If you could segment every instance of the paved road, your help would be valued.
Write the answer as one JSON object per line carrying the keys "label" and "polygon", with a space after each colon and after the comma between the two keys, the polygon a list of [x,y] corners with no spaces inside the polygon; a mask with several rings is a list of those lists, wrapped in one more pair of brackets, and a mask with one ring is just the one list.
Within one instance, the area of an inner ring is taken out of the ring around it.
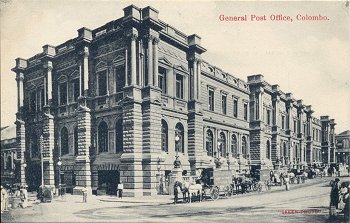
{"label": "paved road", "polygon": [[[114,199],[98,199],[95,197],[89,200],[87,204],[81,202],[81,198],[76,196],[68,196],[63,200],[56,200],[52,203],[41,204],[22,210],[18,209],[11,211],[11,221],[28,222],[35,222],[39,221],[46,222],[52,221],[59,222],[69,221],[80,222],[183,222],[267,222],[329,222],[328,217],[329,194],[330,188],[328,185],[330,178],[326,178],[315,184],[293,186],[290,191],[284,191],[282,190],[257,194],[253,194],[236,196],[226,199],[222,198],[217,201],[209,201],[197,202],[190,204],[179,204],[175,205],[168,199],[163,199],[155,202],[151,200],[143,202],[132,202],[126,199],[122,201]],[[314,213],[287,214],[282,211],[291,210],[303,211],[301,210],[313,211]],[[7,222],[3,217],[1,222]]]}

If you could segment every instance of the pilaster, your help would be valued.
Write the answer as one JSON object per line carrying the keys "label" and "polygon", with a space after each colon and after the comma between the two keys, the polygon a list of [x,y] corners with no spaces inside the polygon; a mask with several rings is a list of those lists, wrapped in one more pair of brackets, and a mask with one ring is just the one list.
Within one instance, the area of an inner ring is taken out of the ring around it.
{"label": "pilaster", "polygon": [[54,118],[53,116],[49,114],[45,114],[45,116],[43,120],[43,146],[42,144],[43,150],[43,155],[44,175],[44,184],[47,185],[53,186],[55,185],[54,176],[54,165],[53,160],[54,140]]}

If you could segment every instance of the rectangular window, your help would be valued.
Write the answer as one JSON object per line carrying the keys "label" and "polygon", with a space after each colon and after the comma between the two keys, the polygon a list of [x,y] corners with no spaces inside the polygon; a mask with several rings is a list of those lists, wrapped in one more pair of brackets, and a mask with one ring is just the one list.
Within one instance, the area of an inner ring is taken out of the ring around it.
{"label": "rectangular window", "polygon": [[244,120],[248,120],[248,105],[246,102],[244,105]]}
{"label": "rectangular window", "polygon": [[303,129],[303,132],[305,136],[306,134],[306,127],[307,127],[305,123],[303,126],[304,131]]}
{"label": "rectangular window", "polygon": [[44,88],[42,88],[40,92],[40,98],[41,108],[43,108],[45,104],[45,103]]}
{"label": "rectangular window", "polygon": [[293,128],[294,132],[297,132],[297,121],[295,119],[293,123]]}
{"label": "rectangular window", "polygon": [[208,95],[209,105],[209,109],[210,111],[214,111],[214,90],[210,89],[209,88]]}
{"label": "rectangular window", "polygon": [[183,76],[179,74],[176,74],[176,97],[182,99],[183,99]]}
{"label": "rectangular window", "polygon": [[105,70],[106,71],[99,72],[98,75],[98,95],[101,96],[106,95],[107,93],[107,71]]}
{"label": "rectangular window", "polygon": [[30,94],[30,110],[31,112],[35,112],[36,110],[36,91],[32,91]]}
{"label": "rectangular window", "polygon": [[116,88],[115,92],[117,93],[118,92],[122,92],[123,90],[124,85],[125,87],[125,65],[119,65],[121,66],[117,66],[115,70],[116,78]]}
{"label": "rectangular window", "polygon": [[60,98],[59,104],[62,105],[66,105],[67,103],[67,83],[65,82],[66,83],[61,83],[59,86],[59,100]]}
{"label": "rectangular window", "polygon": [[233,116],[237,118],[238,116],[238,101],[235,97],[233,100]]}
{"label": "rectangular window", "polygon": [[281,128],[284,129],[285,129],[285,117],[283,114],[281,117],[281,126],[282,124]]}
{"label": "rectangular window", "polygon": [[166,94],[167,92],[166,75],[166,69],[162,67],[159,67],[158,70],[159,71],[158,78],[158,85],[160,86],[158,86],[162,91],[163,94]]}
{"label": "rectangular window", "polygon": [[271,110],[267,110],[267,124],[270,125],[271,125]]}
{"label": "rectangular window", "polygon": [[77,100],[80,95],[80,83],[79,79],[75,79],[72,81],[73,91],[73,97],[74,101],[78,101]]}
{"label": "rectangular window", "polygon": [[221,99],[222,104],[221,102],[222,106],[221,105],[222,108],[222,113],[226,115],[227,113],[227,95],[226,94],[222,94],[222,101]]}

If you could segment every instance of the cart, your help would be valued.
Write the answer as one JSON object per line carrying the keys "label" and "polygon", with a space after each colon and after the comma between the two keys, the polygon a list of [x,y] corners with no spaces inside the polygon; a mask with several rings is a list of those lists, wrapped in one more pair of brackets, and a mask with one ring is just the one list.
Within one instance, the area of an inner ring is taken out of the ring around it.
{"label": "cart", "polygon": [[221,194],[225,197],[231,196],[233,191],[232,182],[232,174],[231,170],[225,170],[208,168],[203,170],[201,179],[202,179],[203,190],[204,194],[203,197],[208,197],[208,196],[213,200],[218,200]]}

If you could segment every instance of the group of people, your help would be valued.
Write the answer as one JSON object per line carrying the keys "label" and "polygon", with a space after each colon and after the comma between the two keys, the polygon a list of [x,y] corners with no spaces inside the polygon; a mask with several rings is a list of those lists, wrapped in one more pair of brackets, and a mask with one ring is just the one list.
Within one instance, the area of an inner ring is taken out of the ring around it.
{"label": "group of people", "polygon": [[332,217],[336,216],[338,212],[343,212],[344,214],[344,218],[349,221],[349,194],[350,186],[348,180],[347,182],[345,181],[341,183],[339,178],[336,178],[332,184],[331,187],[332,185],[330,196],[330,217]]}
{"label": "group of people", "polygon": [[[11,205],[14,209],[15,208],[18,206],[25,208],[28,206],[28,196],[27,187],[26,185],[22,185],[18,186],[14,189],[12,189],[8,188],[8,189],[1,185],[1,213],[8,211],[10,200],[10,198],[13,198]],[[17,200],[19,202],[14,202]]]}

